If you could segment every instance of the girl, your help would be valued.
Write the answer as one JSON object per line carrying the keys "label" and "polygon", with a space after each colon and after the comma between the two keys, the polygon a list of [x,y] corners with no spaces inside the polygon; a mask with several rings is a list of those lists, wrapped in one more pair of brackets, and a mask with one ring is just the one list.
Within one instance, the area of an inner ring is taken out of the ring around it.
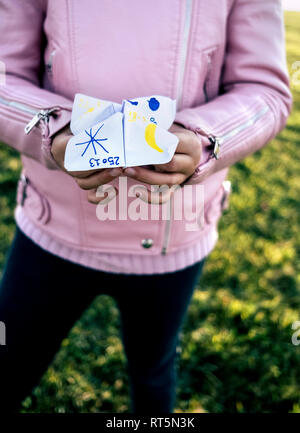
{"label": "girl", "polygon": [[[1,63],[0,110],[0,140],[21,152],[23,168],[19,183],[15,213],[17,229],[7,262],[0,290],[0,319],[6,326],[6,345],[0,348],[0,406],[2,410],[17,410],[22,400],[38,382],[69,330],[97,294],[106,293],[114,297],[119,308],[122,325],[122,338],[127,358],[131,389],[131,412],[172,412],[175,404],[176,366],[176,350],[180,328],[205,259],[217,241],[217,224],[229,192],[226,180],[229,166],[262,147],[284,127],[291,108],[291,100],[285,56],[283,23],[280,0],[164,0],[100,1],[60,0],[0,0],[0,59]],[[176,120],[170,129],[180,139],[175,154],[169,163],[154,167],[147,166],[93,170],[89,172],[66,172],[63,161],[66,145],[71,135],[69,125],[74,95],[78,92],[116,102],[141,96],[164,95],[177,100]],[[159,211],[167,203],[170,208],[170,217],[147,218],[101,218],[104,207],[96,188],[108,184],[120,191],[120,181],[127,186],[127,208],[138,199],[143,209],[153,206]],[[146,197],[137,198],[132,192],[135,185],[150,189],[152,185],[180,186],[171,194],[155,205]],[[184,189],[189,200],[177,200]],[[181,209],[183,216],[175,219]]]}

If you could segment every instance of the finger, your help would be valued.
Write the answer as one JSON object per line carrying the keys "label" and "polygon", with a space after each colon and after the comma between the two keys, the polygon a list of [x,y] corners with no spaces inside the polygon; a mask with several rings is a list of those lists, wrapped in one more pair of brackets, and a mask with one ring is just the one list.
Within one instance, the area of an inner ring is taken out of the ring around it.
{"label": "finger", "polygon": [[[95,188],[92,189],[87,191],[87,198],[89,202],[93,204],[97,204],[105,198],[106,197],[97,197],[96,194],[97,189]],[[106,191],[105,196],[109,195],[108,194]]]}
{"label": "finger", "polygon": [[120,168],[114,168],[112,169],[104,169],[86,178],[75,178],[76,181],[80,188],[87,190],[91,189],[96,188],[101,185],[103,185],[111,181],[122,173],[122,169]]}
{"label": "finger", "polygon": [[97,169],[99,170],[95,170],[79,171],[67,171],[67,173],[73,177],[80,178],[86,178],[90,176],[103,170],[104,169]]}
{"label": "finger", "polygon": [[170,200],[171,195],[175,192],[172,188],[169,188],[165,191],[151,191],[148,189],[142,188],[138,185],[134,190],[136,196],[143,200],[145,202],[151,204],[160,204],[160,205]]}
{"label": "finger", "polygon": [[187,174],[195,170],[193,159],[190,155],[184,154],[175,154],[172,159],[172,160],[167,163],[161,164],[157,164],[155,167],[156,170],[160,172],[177,172]]}
{"label": "finger", "polygon": [[124,174],[141,182],[154,185],[166,185],[171,186],[176,184],[180,184],[186,179],[186,175],[182,173],[162,173],[153,171],[140,167],[129,167],[124,170]]}
{"label": "finger", "polygon": [[74,136],[73,135],[70,128],[70,122],[60,131],[63,132],[66,134],[72,136],[70,135]]}
{"label": "finger", "polygon": [[182,132],[175,134],[179,139],[179,142],[176,149],[176,153],[191,154],[192,154],[198,151],[200,152],[201,147],[201,143],[200,139],[196,136],[194,132],[190,131],[189,131],[182,133]]}
{"label": "finger", "polygon": [[[95,189],[88,190],[87,195],[88,202],[92,203],[93,204],[98,204],[102,202],[103,200],[107,198],[108,194],[108,192],[106,191],[104,191],[104,196],[102,197],[96,195],[97,193],[97,188],[93,188]],[[117,196],[118,194],[118,188],[114,187],[116,194]]]}
{"label": "finger", "polygon": [[[65,126],[65,127],[52,137],[53,142],[55,140],[58,146],[62,147],[61,148],[64,152],[65,154],[65,149],[69,140],[73,135],[70,128],[70,124],[69,124]],[[90,176],[90,175],[95,173],[101,169],[96,170],[94,169],[83,171],[69,171],[64,167],[62,167],[64,171],[73,177],[84,178]]]}
{"label": "finger", "polygon": [[184,126],[175,122],[170,126],[170,128],[168,130],[169,132],[174,133],[185,131],[187,129]]}
{"label": "finger", "polygon": [[63,142],[67,140],[73,136],[73,135],[70,129],[70,124],[68,124],[62,129],[58,131],[54,134],[51,136],[52,140],[58,140],[59,142]]}

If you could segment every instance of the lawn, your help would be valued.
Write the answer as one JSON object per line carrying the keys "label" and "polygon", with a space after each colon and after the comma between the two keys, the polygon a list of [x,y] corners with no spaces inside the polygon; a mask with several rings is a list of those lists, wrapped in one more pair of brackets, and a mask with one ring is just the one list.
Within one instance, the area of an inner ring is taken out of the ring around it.
{"label": "lawn", "polygon": [[[207,261],[203,275],[191,302],[181,336],[181,357],[178,363],[178,382],[176,412],[300,412],[299,378],[300,374],[300,347],[292,344],[292,323],[300,319],[300,160],[299,156],[300,136],[300,84],[293,80],[294,109],[285,130],[265,148],[231,167],[229,174],[233,190],[230,200],[230,207],[221,220],[219,242]],[[23,412],[128,412],[129,404],[125,356],[121,345],[119,314],[114,300],[106,295],[100,295],[75,325],[38,386],[23,402]],[[12,239],[15,226],[13,216],[16,183],[21,167],[17,153],[4,145],[0,145],[0,266],[3,270],[5,255]],[[293,63],[300,60],[300,13],[285,12],[288,62],[291,78]]]}

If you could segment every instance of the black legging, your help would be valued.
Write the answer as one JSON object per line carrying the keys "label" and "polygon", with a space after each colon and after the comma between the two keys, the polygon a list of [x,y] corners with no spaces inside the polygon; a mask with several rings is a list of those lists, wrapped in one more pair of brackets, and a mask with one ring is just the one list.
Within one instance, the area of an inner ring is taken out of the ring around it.
{"label": "black legging", "polygon": [[104,293],[114,297],[120,312],[122,340],[127,358],[130,383],[131,413],[172,413],[176,397],[176,348],[179,343],[179,331],[195,286],[200,276],[204,260],[183,270],[171,273],[150,275],[136,275],[116,274],[93,270],[62,259],[42,249],[30,240],[17,228],[14,240],[11,247],[0,288],[0,321],[4,322],[6,329],[6,345],[0,345],[0,412],[18,411],[21,402],[38,383],[72,326],[97,295]]}

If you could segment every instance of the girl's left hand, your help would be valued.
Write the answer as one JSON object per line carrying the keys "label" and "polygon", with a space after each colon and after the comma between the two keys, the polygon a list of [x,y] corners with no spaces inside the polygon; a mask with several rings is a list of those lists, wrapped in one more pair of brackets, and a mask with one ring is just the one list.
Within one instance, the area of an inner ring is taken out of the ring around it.
{"label": "girl's left hand", "polygon": [[201,142],[194,132],[185,128],[178,124],[174,123],[169,129],[169,131],[177,136],[179,140],[174,156],[169,162],[164,164],[154,165],[155,171],[142,167],[129,167],[124,170],[124,173],[130,177],[142,182],[154,185],[168,185],[169,187],[182,184],[185,180],[193,174],[200,161],[201,153]]}
{"label": "girl's left hand", "polygon": [[[155,171],[141,166],[131,167],[124,169],[121,175],[124,174],[141,182],[152,185],[167,185],[170,187],[182,184],[189,177],[193,174],[200,161],[202,148],[200,140],[193,131],[188,130],[179,124],[174,123],[169,129],[169,131],[177,136],[179,140],[175,153],[171,161],[164,164],[154,165]],[[96,185],[91,185],[88,194],[88,201],[95,204],[99,203],[102,200],[96,196]]]}

